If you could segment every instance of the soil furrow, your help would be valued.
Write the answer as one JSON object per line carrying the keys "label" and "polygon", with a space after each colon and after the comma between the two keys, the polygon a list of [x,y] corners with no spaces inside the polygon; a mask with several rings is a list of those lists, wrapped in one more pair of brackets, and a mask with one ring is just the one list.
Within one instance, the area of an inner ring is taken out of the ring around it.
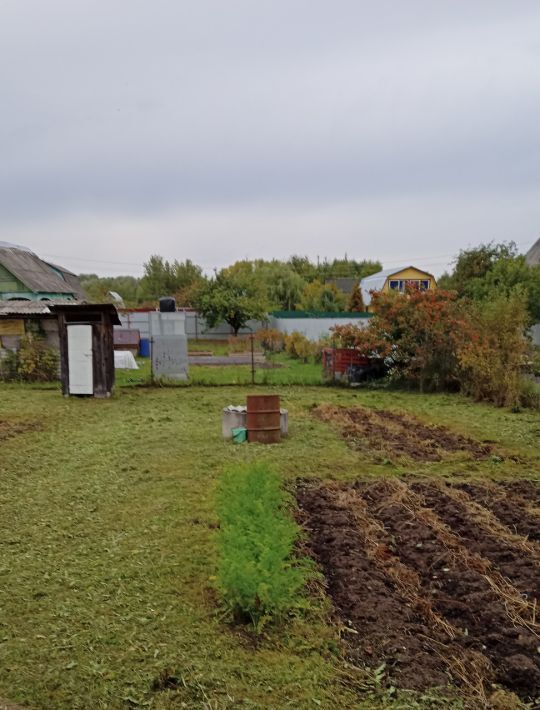
{"label": "soil furrow", "polygon": [[534,509],[526,503],[522,497],[494,484],[485,483],[481,484],[471,483],[464,483],[457,486],[460,490],[465,491],[472,499],[488,509],[505,525],[511,529],[535,542],[540,541],[540,509]]}
{"label": "soil furrow", "polygon": [[540,509],[540,479],[535,481],[527,480],[505,481],[498,484],[507,491],[519,497],[520,502],[524,505],[529,504]]}
{"label": "soil furrow", "polygon": [[343,634],[350,646],[352,660],[373,667],[384,661],[394,682],[405,688],[420,689],[435,686],[445,686],[449,681],[448,668],[449,662],[444,660],[444,654],[434,652],[435,648],[447,649],[448,637],[439,629],[433,628],[428,622],[403,596],[384,570],[377,567],[367,554],[368,543],[365,533],[344,501],[339,499],[333,489],[305,487],[297,492],[299,505],[306,515],[310,541],[314,554],[321,565],[328,583],[328,591],[344,623],[345,630]]}
{"label": "soil furrow", "polygon": [[436,486],[422,483],[411,483],[410,488],[424,497],[426,505],[434,510],[442,521],[451,528],[453,532],[460,536],[469,550],[486,558],[530,601],[540,600],[540,563],[535,556],[535,550],[526,549],[532,547],[527,541],[512,533],[487,511],[473,502],[467,502],[467,496],[461,491],[453,491],[448,487],[444,490]]}
{"label": "soil furrow", "polygon": [[540,643],[539,637],[528,628],[516,624],[516,616],[507,604],[515,599],[506,600],[504,589],[497,591],[497,585],[489,583],[488,576],[481,571],[482,565],[477,565],[465,549],[451,548],[446,544],[448,531],[442,523],[439,530],[436,525],[426,523],[423,512],[410,496],[405,503],[401,500],[399,486],[386,480],[361,487],[361,494],[368,503],[370,512],[382,522],[394,539],[395,547],[392,551],[406,565],[415,570],[420,575],[422,593],[429,599],[434,610],[464,632],[459,641],[466,648],[473,648],[486,654],[494,665],[497,681],[527,700],[536,698],[540,691],[540,656],[537,649]]}

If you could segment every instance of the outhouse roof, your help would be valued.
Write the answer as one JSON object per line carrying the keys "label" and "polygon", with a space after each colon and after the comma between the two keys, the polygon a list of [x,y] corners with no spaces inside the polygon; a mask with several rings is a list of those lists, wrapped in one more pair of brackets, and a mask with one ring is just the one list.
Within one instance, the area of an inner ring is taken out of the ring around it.
{"label": "outhouse roof", "polygon": [[80,303],[68,302],[58,303],[57,300],[49,302],[50,311],[54,313],[77,314],[82,316],[83,318],[85,314],[96,313],[108,313],[111,318],[112,325],[121,325],[121,324],[116,307],[112,304],[108,303],[102,303],[98,304],[92,303]]}

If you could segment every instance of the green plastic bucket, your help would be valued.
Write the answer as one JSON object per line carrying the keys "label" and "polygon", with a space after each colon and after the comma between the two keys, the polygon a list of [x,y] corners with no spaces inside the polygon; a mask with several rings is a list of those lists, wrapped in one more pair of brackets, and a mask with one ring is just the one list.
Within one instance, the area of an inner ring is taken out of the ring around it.
{"label": "green plastic bucket", "polygon": [[232,437],[233,443],[245,443],[247,440],[247,429],[244,427],[232,428]]}

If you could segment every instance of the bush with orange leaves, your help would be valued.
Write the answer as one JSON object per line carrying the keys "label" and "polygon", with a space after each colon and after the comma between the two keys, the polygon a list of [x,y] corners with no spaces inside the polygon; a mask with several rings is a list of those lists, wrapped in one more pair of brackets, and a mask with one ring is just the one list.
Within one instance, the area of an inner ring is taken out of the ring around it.
{"label": "bush with orange leaves", "polygon": [[389,376],[394,381],[417,387],[422,391],[460,390],[478,400],[486,400],[502,406],[519,406],[523,367],[527,358],[528,344],[525,334],[528,326],[526,304],[519,294],[504,296],[488,301],[472,303],[457,299],[455,292],[439,290],[425,291],[409,290],[406,294],[378,292],[373,294],[372,301],[374,315],[367,327],[339,326],[333,329],[335,339],[340,347],[354,347],[367,356],[383,358],[388,368]]}
{"label": "bush with orange leaves", "polygon": [[517,292],[508,296],[502,295],[496,298],[470,304],[467,310],[466,328],[458,353],[461,387],[462,391],[478,400],[489,400],[500,406],[518,407],[522,405],[527,406],[537,406],[538,396],[531,398],[528,392],[527,383],[523,376],[531,359],[531,345],[529,339],[524,337],[529,325],[529,316],[525,297]]}
{"label": "bush with orange leaves", "polygon": [[457,354],[460,335],[463,330],[463,315],[457,306],[455,293],[436,290],[424,292],[410,289],[406,294],[375,292],[372,296],[373,317],[365,329],[354,326],[336,326],[333,331],[341,347],[354,347],[367,356],[384,358],[390,376],[393,380],[418,386],[421,391],[426,391],[458,388],[457,368],[458,359]]}

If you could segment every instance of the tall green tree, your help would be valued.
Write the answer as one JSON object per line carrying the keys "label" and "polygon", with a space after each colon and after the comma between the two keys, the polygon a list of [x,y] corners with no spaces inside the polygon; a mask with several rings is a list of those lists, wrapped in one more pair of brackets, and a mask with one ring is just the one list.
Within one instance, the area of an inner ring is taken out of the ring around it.
{"label": "tall green tree", "polygon": [[95,274],[81,274],[79,278],[88,300],[95,303],[114,302],[113,298],[109,296],[109,292],[117,292],[122,298],[126,306],[136,306],[138,299],[139,278],[131,276],[100,277]]}
{"label": "tall green tree", "polygon": [[498,244],[492,243],[481,245],[473,249],[461,251],[456,260],[453,272],[442,276],[439,280],[439,288],[456,290],[459,296],[475,300],[494,300],[500,296],[508,297],[514,294],[520,294],[525,298],[531,319],[535,321],[540,321],[540,267],[527,265],[524,255],[518,255],[515,243],[507,242]]}
{"label": "tall green tree", "polygon": [[240,273],[236,272],[230,273],[228,269],[222,269],[214,278],[210,279],[203,284],[197,295],[196,306],[210,327],[214,327],[222,322],[229,323],[236,337],[239,330],[246,325],[249,320],[264,320],[268,310],[268,306],[264,286],[251,274]]}
{"label": "tall green tree", "polygon": [[[195,284],[199,284],[203,279],[202,268],[188,259],[182,262],[176,261],[170,262],[157,255],[152,255],[144,265],[144,275],[141,279],[139,297],[143,300],[155,300],[162,296],[175,295],[188,292]],[[184,303],[180,305],[191,305]]]}
{"label": "tall green tree", "polygon": [[288,265],[282,262],[272,261],[260,266],[257,272],[266,288],[268,302],[271,309],[290,311],[295,309],[296,304],[300,299],[303,291],[306,285],[306,281]]}
{"label": "tall green tree", "polygon": [[475,297],[478,286],[485,278],[488,273],[498,262],[515,258],[517,254],[517,248],[514,242],[506,242],[498,243],[490,242],[468,250],[461,250],[454,262],[454,267],[451,274],[444,274],[439,280],[439,287],[445,289],[456,290],[460,296]]}

